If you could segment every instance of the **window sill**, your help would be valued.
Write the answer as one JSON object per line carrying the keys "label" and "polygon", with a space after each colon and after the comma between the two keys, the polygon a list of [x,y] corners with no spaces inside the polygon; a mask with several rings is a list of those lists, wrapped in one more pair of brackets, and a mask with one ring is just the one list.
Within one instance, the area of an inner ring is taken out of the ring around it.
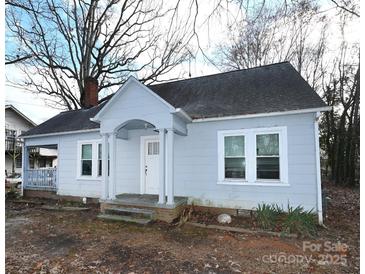
{"label": "window sill", "polygon": [[99,177],[92,177],[85,176],[81,177],[77,177],[76,180],[87,181],[101,181],[101,178]]}
{"label": "window sill", "polygon": [[226,180],[222,180],[224,181],[218,181],[217,184],[222,185],[231,185],[250,186],[256,186],[281,187],[289,187],[290,185],[290,184],[277,181],[276,182],[268,181],[258,181],[252,182],[244,181]]}

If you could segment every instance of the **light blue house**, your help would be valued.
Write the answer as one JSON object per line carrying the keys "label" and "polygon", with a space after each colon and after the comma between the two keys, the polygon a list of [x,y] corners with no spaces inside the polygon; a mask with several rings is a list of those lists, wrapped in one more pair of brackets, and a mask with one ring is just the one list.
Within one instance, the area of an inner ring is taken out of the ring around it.
{"label": "light blue house", "polygon": [[[52,190],[63,196],[87,197],[100,199],[102,210],[118,205],[127,206],[126,198],[135,210],[144,207],[154,208],[163,215],[170,209],[175,209],[187,202],[210,207],[253,209],[261,202],[278,204],[285,208],[289,204],[293,206],[301,205],[308,209],[314,209],[322,223],[321,185],[318,130],[319,112],[329,110],[322,100],[288,62],[250,69],[230,72],[149,86],[144,85],[132,77],[113,95],[97,102],[97,82],[89,80],[86,85],[87,103],[92,107],[85,109],[63,112],[24,134],[23,170],[24,174],[23,189]],[[51,174],[44,170],[29,169],[27,150],[34,146],[58,149],[58,169]]]}

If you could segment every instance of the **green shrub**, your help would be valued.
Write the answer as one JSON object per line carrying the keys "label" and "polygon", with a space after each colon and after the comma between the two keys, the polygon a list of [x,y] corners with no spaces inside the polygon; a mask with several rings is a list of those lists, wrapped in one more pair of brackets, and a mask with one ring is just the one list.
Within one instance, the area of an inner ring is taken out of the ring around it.
{"label": "green shrub", "polygon": [[283,222],[283,230],[288,233],[296,233],[300,235],[308,236],[312,236],[316,234],[316,227],[315,214],[313,214],[312,210],[308,211],[304,210],[303,206],[298,206],[294,208],[288,205],[288,211]]}
{"label": "green shrub", "polygon": [[277,205],[271,205],[263,203],[261,205],[260,203],[256,209],[256,216],[259,227],[263,228],[264,229],[271,229],[275,227],[277,222],[278,217],[283,213],[283,210]]}
{"label": "green shrub", "polygon": [[7,193],[6,191],[5,198],[8,199],[17,199],[20,195],[18,191],[14,188],[12,187]]}

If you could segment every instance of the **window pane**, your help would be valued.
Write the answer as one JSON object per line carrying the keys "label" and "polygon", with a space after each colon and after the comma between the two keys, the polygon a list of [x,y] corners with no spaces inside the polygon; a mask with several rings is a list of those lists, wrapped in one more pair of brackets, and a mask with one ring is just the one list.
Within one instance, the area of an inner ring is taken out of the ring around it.
{"label": "window pane", "polygon": [[98,176],[101,176],[102,174],[102,160],[98,160]]}
{"label": "window pane", "polygon": [[224,140],[225,142],[225,156],[244,156],[245,154],[245,141],[244,136],[225,136]]}
{"label": "window pane", "polygon": [[159,153],[159,142],[154,142],[153,145],[153,153],[154,155],[158,155]]}
{"label": "window pane", "polygon": [[90,144],[83,144],[82,147],[82,159],[92,159],[92,145]]}
{"label": "window pane", "polygon": [[279,155],[279,134],[264,134],[260,135],[256,135],[256,141],[257,155],[260,156],[264,156],[269,155],[267,156],[275,155]]}
{"label": "window pane", "polygon": [[245,158],[225,158],[225,178],[239,178],[244,179],[245,177]]}
{"label": "window pane", "polygon": [[152,155],[153,153],[153,145],[150,141],[148,144],[148,155]]}
{"label": "window pane", "polygon": [[279,157],[257,157],[257,178],[260,179],[280,179],[280,178]]}
{"label": "window pane", "polygon": [[80,175],[92,175],[92,161],[90,160],[82,160],[82,174]]}
{"label": "window pane", "polygon": [[98,159],[102,159],[102,144],[98,144]]}

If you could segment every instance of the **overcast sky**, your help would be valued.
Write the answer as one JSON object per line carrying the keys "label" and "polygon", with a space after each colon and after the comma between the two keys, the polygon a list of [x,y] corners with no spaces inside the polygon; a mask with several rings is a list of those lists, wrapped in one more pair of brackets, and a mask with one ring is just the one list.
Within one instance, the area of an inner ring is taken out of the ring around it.
{"label": "overcast sky", "polygon": [[[52,108],[46,105],[40,96],[22,88],[16,87],[9,82],[7,82],[5,86],[5,96],[6,104],[12,104],[36,123],[41,123],[60,112],[62,110]],[[225,18],[216,18],[210,22],[210,28],[208,32],[206,24],[199,28],[200,41],[202,46],[205,50],[205,53],[211,57],[215,50],[216,45],[225,39],[226,31],[227,31]],[[201,55],[196,59],[191,61],[190,67],[191,77],[211,74],[220,72],[219,70],[208,62],[203,59]],[[331,46],[334,51],[338,46],[339,37],[335,34],[338,30],[337,22],[333,19],[329,30]],[[13,80],[22,79],[23,75],[15,66],[11,65],[12,66],[6,66],[6,78]],[[348,27],[347,38],[350,41],[356,41],[360,35],[358,21]],[[183,78],[188,78],[189,70],[189,63],[184,63],[172,72],[170,76],[172,78],[177,76],[176,74]],[[321,9],[326,10],[332,5],[325,1]],[[200,7],[200,11],[204,11],[205,13],[209,13],[209,8]],[[336,10],[332,9],[327,12],[334,14]],[[107,91],[110,93],[117,89]],[[212,25],[214,32],[212,36],[212,27]]]}

